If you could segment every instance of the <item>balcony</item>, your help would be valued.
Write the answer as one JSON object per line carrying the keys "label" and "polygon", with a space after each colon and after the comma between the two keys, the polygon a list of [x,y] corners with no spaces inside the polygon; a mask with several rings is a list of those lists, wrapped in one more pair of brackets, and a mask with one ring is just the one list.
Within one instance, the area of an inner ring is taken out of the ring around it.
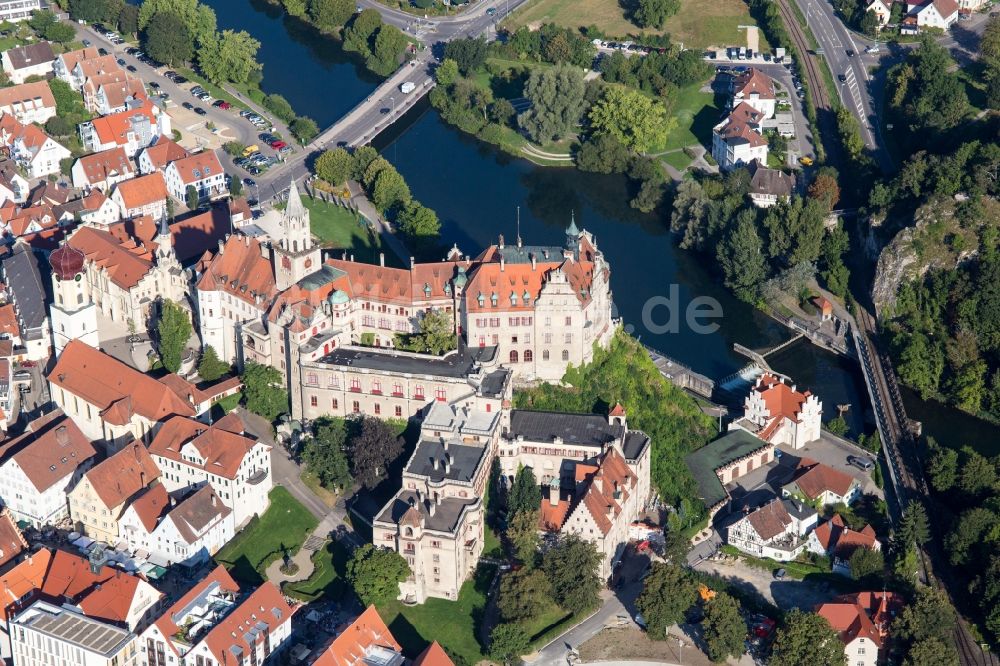
{"label": "balcony", "polygon": [[381,389],[374,389],[374,388],[370,391],[371,395],[377,395],[381,397],[382,393]]}
{"label": "balcony", "polygon": [[400,391],[395,391],[391,393],[392,397],[400,398],[404,398],[404,393]]}
{"label": "balcony", "polygon": [[351,386],[349,389],[350,392],[355,393],[361,393],[361,387],[359,386]]}
{"label": "balcony", "polygon": [[257,485],[267,478],[268,474],[266,469],[262,469],[256,471],[247,478],[247,483],[253,485]]}

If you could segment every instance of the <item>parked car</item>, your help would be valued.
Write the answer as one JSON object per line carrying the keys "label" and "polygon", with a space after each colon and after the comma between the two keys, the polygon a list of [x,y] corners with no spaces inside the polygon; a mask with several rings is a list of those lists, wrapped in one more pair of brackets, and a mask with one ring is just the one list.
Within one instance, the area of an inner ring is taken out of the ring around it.
{"label": "parked car", "polygon": [[134,72],[133,73],[137,72],[137,68],[133,65],[129,65],[125,68],[130,72]]}
{"label": "parked car", "polygon": [[213,104],[213,106],[219,108],[223,110],[227,110],[231,108],[231,104],[223,100],[216,100]]}
{"label": "parked car", "polygon": [[182,103],[182,107],[188,110],[193,110],[193,105],[189,102],[186,101]]}
{"label": "parked car", "polygon": [[187,82],[186,78],[182,76],[177,76],[173,79],[174,83],[175,83],[179,85]]}
{"label": "parked car", "polygon": [[151,89],[157,90],[162,86],[156,82],[149,82],[148,84]]}
{"label": "parked car", "polygon": [[170,96],[170,94],[164,91],[159,93],[159,98],[163,100],[167,100]]}
{"label": "parked car", "polygon": [[847,81],[847,77],[845,74],[842,74],[838,75],[838,78],[841,83],[845,83]]}
{"label": "parked car", "polygon": [[30,368],[35,367],[36,363],[35,361],[28,360],[21,362],[21,367],[26,368]]}
{"label": "parked car", "polygon": [[486,10],[486,15],[490,16],[494,16],[497,12],[496,8],[492,7],[491,7]]}
{"label": "parked car", "polygon": [[119,57],[116,61],[118,65],[123,67],[127,64],[125,60],[120,58]]}
{"label": "parked car", "polygon": [[86,47],[87,47],[91,46],[91,42],[89,40],[85,39],[83,39],[82,42],[83,46]]}
{"label": "parked car", "polygon": [[286,146],[288,144],[285,142],[280,140],[276,140],[269,144],[273,149],[278,150]]}
{"label": "parked car", "polygon": [[105,56],[109,55],[109,53],[105,48],[101,47],[97,50],[100,56]]}
{"label": "parked car", "polygon": [[195,113],[201,116],[205,116],[207,113],[204,109],[200,107],[196,107],[194,110]]}
{"label": "parked car", "polygon": [[279,140],[277,136],[271,133],[263,132],[258,135],[258,138],[262,141],[269,144]]}
{"label": "parked car", "polygon": [[778,580],[783,580],[786,576],[786,571],[784,568],[780,568],[775,570],[773,574],[774,578]]}
{"label": "parked car", "polygon": [[868,472],[874,469],[875,465],[870,459],[852,455],[847,457],[847,462],[852,465],[866,472]]}
{"label": "parked car", "polygon": [[852,49],[847,49],[846,52],[847,57],[851,58],[855,56],[855,51]]}
{"label": "parked car", "polygon": [[256,185],[256,181],[251,178],[247,177],[242,179],[242,181],[245,186],[250,187],[255,187]]}
{"label": "parked car", "polygon": [[27,370],[20,370],[13,373],[13,377],[15,380],[22,379],[31,379],[31,373]]}

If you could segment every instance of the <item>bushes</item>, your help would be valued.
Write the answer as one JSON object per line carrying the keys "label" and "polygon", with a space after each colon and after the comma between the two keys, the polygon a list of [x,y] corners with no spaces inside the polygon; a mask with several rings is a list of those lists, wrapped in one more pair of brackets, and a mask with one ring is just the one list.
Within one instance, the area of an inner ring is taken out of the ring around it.
{"label": "bushes", "polygon": [[286,122],[290,123],[297,117],[289,102],[283,96],[276,94],[268,94],[263,101],[263,105],[277,117]]}

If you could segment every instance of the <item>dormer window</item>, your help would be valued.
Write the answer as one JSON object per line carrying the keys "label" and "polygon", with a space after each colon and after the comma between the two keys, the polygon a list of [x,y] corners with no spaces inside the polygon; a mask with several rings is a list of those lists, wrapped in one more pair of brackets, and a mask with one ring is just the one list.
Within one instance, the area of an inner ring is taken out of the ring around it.
{"label": "dormer window", "polygon": [[423,289],[425,296],[426,297],[430,297],[432,291],[431,286],[427,283],[426,282]]}
{"label": "dormer window", "polygon": [[517,303],[517,297],[516,293],[512,292],[511,292],[510,297],[511,305],[516,307]]}
{"label": "dormer window", "polygon": [[525,290],[522,296],[525,307],[530,305],[530,296],[529,291]]}
{"label": "dormer window", "polygon": [[195,179],[201,178],[200,177],[200,172],[197,168],[193,171],[193,175]]}
{"label": "dormer window", "polygon": [[477,297],[477,301],[480,308],[484,306],[484,297],[482,293],[480,292]]}
{"label": "dormer window", "polygon": [[491,306],[496,307],[498,303],[498,299],[497,295],[494,291],[491,295]]}

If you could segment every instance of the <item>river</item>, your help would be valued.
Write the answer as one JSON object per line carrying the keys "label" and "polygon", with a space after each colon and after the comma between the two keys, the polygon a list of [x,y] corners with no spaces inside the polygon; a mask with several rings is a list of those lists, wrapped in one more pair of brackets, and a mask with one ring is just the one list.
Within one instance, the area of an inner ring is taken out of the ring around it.
{"label": "river", "polygon": [[[507,242],[515,242],[520,217],[520,234],[526,244],[560,244],[572,216],[579,227],[592,232],[611,265],[615,304],[629,331],[651,346],[704,374],[718,380],[748,363],[732,349],[735,342],[757,350],[774,346],[791,336],[784,327],[731,296],[719,283],[711,259],[681,250],[672,243],[663,215],[641,214],[627,206],[631,197],[625,177],[588,174],[569,168],[545,168],[511,157],[443,123],[425,102],[402,119],[375,144],[405,177],[414,196],[439,214],[444,241],[457,244],[465,254],[474,255],[503,234]],[[263,43],[258,57],[264,65],[263,90],[283,94],[299,113],[312,117],[322,127],[328,126],[374,90],[378,82],[334,40],[320,36],[308,26],[262,0],[206,0],[217,12],[219,28],[245,30]],[[860,370],[851,362],[800,340],[770,360],[775,369],[792,377],[799,387],[810,389],[823,400],[826,420],[837,415],[837,405],[851,405],[845,416],[854,431],[864,428],[870,406]],[[934,418],[924,429],[935,432],[948,445],[962,445],[971,437],[991,437],[997,431],[972,418],[960,441],[949,436],[949,408],[935,403],[913,403],[912,418]],[[721,313],[714,333],[697,333],[686,321],[685,313],[694,298],[712,298]],[[644,308],[652,312],[644,324]]]}

